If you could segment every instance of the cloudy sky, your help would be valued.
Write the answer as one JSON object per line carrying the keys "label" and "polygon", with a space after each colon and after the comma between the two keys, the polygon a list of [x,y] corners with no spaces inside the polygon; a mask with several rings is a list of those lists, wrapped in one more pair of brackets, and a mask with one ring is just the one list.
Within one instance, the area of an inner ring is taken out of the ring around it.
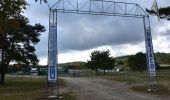
{"label": "cloudy sky", "polygon": [[[133,18],[106,16],[82,15],[74,14],[58,13],[58,50],[59,54],[58,59],[59,63],[69,62],[76,61],[87,61],[91,52],[95,50],[110,50],[113,57],[131,54],[134,54],[141,51],[145,52],[144,34],[143,25],[143,19]],[[40,23],[45,26],[47,31],[41,34],[41,40],[37,46],[36,44],[36,52],[40,60],[40,64],[47,65],[48,41],[48,36],[49,10],[46,4],[35,3],[35,0],[28,0],[29,5],[30,4],[24,14],[25,16],[29,18],[31,24]],[[170,53],[170,21],[162,20],[158,21],[158,18],[154,16],[150,16],[152,32],[154,51],[157,52],[165,52]],[[154,0],[113,0],[115,1],[128,2],[137,3],[143,8],[149,8],[150,10],[152,4]],[[157,0],[159,8],[164,6],[170,5],[169,0]],[[49,0],[50,7],[51,6],[59,0]],[[71,1],[73,0],[68,0]]]}

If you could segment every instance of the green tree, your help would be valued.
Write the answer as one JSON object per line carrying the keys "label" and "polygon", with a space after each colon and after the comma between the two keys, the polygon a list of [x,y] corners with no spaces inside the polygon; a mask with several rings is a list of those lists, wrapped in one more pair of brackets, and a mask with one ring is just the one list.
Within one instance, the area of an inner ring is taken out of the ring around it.
{"label": "green tree", "polygon": [[146,55],[144,53],[140,52],[135,55],[129,56],[128,59],[128,67],[132,68],[131,69],[131,70],[136,71],[140,71],[142,73],[145,69],[146,71],[147,66],[146,61]]}
{"label": "green tree", "polygon": [[35,49],[34,45],[38,43],[40,41],[39,37],[41,32],[44,32],[45,30],[44,26],[43,26],[39,24],[31,25],[29,24],[29,20],[21,14],[26,8],[27,2],[24,0],[3,0],[1,1],[0,2],[0,21],[2,22],[0,25],[0,39],[1,37],[0,44],[1,44],[0,47],[2,50],[2,61],[0,67],[0,75],[1,75],[0,79],[0,83],[4,83],[6,73],[10,62],[13,61],[14,61],[20,64],[25,64],[27,65],[32,64],[36,64],[39,62],[35,53]]}
{"label": "green tree", "polygon": [[20,25],[17,19],[23,16],[21,14],[26,8],[27,2],[24,0],[1,0],[0,3],[0,34],[4,34],[3,33],[5,34],[5,32],[9,27],[14,29],[18,29]]}
{"label": "green tree", "polygon": [[[158,12],[159,10],[159,16],[161,19],[165,19],[170,20],[170,6],[165,7],[159,8]],[[145,9],[147,10],[145,11],[152,15],[157,15],[156,12],[155,12],[152,10]]]}
{"label": "green tree", "polygon": [[[141,73],[145,70],[147,69],[147,64],[146,60],[147,62],[146,55],[146,54],[141,52],[137,52],[139,53],[135,53],[137,54],[135,55],[128,56],[127,65],[127,67],[131,68],[131,70],[136,71],[140,71]],[[159,67],[160,67],[158,63],[157,64],[157,60],[155,57],[155,65],[157,70]]]}
{"label": "green tree", "polygon": [[157,52],[155,55],[156,58],[158,63],[161,64],[170,64],[170,53],[163,53]]}
{"label": "green tree", "polygon": [[112,60],[114,59],[110,56],[110,51],[108,50],[106,51],[93,51],[90,56],[90,60],[88,61],[87,62],[87,67],[91,69],[96,71],[97,74],[97,70],[100,69],[104,70],[104,74],[105,74],[105,70],[108,70],[113,69],[114,65],[114,61],[116,60]]}
{"label": "green tree", "polygon": [[170,53],[168,57],[168,62],[166,63],[170,64]]}

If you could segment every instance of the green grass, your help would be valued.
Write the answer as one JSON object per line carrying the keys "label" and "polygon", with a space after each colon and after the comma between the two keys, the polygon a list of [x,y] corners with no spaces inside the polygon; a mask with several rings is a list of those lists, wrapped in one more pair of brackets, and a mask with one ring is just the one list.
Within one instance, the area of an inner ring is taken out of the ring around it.
{"label": "green grass", "polygon": [[10,79],[12,78],[6,80],[6,84],[2,85],[0,85],[0,100],[35,100],[33,99],[38,98],[40,97],[42,88],[46,85],[46,81],[45,83],[44,79],[37,79],[39,78],[33,79],[35,78],[31,79],[26,78],[24,79]]}
{"label": "green grass", "polygon": [[[94,77],[100,77],[106,79],[112,80],[113,81],[124,82],[128,84],[139,84],[137,83],[143,84],[145,83],[146,85],[147,81],[147,74],[146,72],[142,73],[138,72],[131,72],[129,73],[121,73],[110,75],[97,75]],[[159,83],[161,84],[168,85],[170,86],[170,70],[166,71],[159,71],[158,69],[157,74],[157,78]]]}
{"label": "green grass", "polygon": [[[37,100],[37,99],[42,97],[42,92],[45,87],[47,84],[46,79],[44,78],[24,78],[20,79],[14,78],[8,78],[7,77],[6,82],[4,85],[0,85],[0,100]],[[61,100],[71,100],[66,98],[70,98],[68,97],[73,98],[72,96],[68,94],[66,94],[62,97],[65,98]],[[59,85],[65,86],[65,81],[61,79],[59,79]],[[75,99],[71,99],[73,100]]]}
{"label": "green grass", "polygon": [[167,70],[163,71],[159,71],[157,72],[158,80],[161,81],[170,81],[170,70],[165,71]]}
{"label": "green grass", "polygon": [[124,82],[128,84],[134,84],[146,82],[147,80],[146,74],[142,74],[137,72],[132,72],[134,73],[120,73],[119,75],[119,73],[111,75],[97,75],[95,76],[110,80],[114,81],[123,82]]}

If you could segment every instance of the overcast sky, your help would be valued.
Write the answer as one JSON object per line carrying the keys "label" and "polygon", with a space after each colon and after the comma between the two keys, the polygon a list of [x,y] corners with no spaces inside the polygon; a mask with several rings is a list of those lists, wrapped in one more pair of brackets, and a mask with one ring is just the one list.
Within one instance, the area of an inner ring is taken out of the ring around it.
{"label": "overcast sky", "polygon": [[[87,61],[92,50],[110,50],[113,57],[131,54],[134,54],[141,51],[145,52],[144,34],[143,25],[143,20],[136,18],[131,18],[108,16],[81,15],[74,14],[58,13],[58,50],[59,54],[58,59],[59,63],[77,61]],[[24,14],[25,16],[29,18],[31,24],[40,23],[46,27],[46,32],[42,33],[41,37],[41,41],[36,46],[36,52],[40,60],[40,64],[47,64],[48,42],[48,33],[49,29],[48,25],[49,17],[49,10],[47,5],[43,4],[35,3],[35,0],[28,0],[29,5],[30,4]],[[158,18],[154,16],[150,16],[153,40],[154,52],[170,52],[170,21],[162,20],[158,21]],[[138,3],[143,9],[148,8],[150,9],[152,4],[154,0],[113,0],[116,1],[123,1],[127,2]],[[161,7],[165,6],[170,5],[169,0],[158,0],[158,6]],[[57,0],[49,0],[50,6],[54,4]],[[68,0],[71,1],[73,0]]]}

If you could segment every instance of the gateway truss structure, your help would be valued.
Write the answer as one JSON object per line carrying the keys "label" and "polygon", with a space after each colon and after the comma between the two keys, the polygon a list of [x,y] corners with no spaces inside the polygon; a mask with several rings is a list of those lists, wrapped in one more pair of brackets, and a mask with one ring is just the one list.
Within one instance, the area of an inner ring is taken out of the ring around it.
{"label": "gateway truss structure", "polygon": [[148,90],[152,90],[156,88],[154,87],[157,86],[156,73],[155,64],[153,47],[152,40],[150,23],[149,16],[142,8],[140,5],[133,3],[118,2],[106,0],[56,0],[56,2],[51,8],[50,6],[49,23],[49,39],[48,58],[48,82],[55,82],[58,80],[57,69],[58,60],[57,47],[57,13],[66,13],[85,14],[95,15],[112,16],[131,17],[137,18],[141,18],[143,19],[144,33],[145,38],[146,54],[147,63],[148,77]]}

